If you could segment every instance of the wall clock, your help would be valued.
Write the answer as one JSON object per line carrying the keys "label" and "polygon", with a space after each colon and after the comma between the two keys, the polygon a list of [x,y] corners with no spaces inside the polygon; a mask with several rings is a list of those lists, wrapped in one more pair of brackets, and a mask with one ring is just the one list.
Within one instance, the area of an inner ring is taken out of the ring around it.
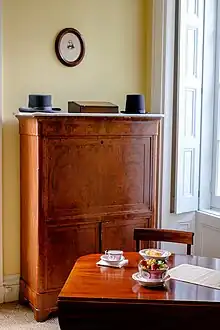
{"label": "wall clock", "polygon": [[62,30],[58,33],[58,34],[55,41],[55,50],[57,58],[59,59],[62,64],[67,65],[65,66],[73,67],[79,64],[82,60],[85,54],[85,46],[84,41],[79,31],[73,28],[66,28]]}

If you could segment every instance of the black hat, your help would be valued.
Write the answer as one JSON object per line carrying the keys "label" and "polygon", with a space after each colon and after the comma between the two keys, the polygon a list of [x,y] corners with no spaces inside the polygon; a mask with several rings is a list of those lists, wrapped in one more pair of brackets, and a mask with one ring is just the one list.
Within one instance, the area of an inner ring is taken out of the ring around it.
{"label": "black hat", "polygon": [[51,95],[46,95],[31,94],[29,97],[28,107],[23,107],[19,108],[19,111],[24,112],[54,112],[62,110],[59,108],[52,108],[52,99]]}
{"label": "black hat", "polygon": [[126,102],[125,113],[130,114],[144,114],[145,112],[145,99],[144,95],[140,94],[128,94],[126,97]]}

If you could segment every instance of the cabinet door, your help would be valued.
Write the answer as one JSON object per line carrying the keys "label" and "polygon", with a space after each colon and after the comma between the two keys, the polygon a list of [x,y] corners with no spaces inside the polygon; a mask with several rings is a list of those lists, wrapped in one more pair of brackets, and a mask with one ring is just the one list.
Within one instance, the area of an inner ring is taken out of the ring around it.
{"label": "cabinet door", "polygon": [[109,138],[105,136],[101,138],[88,137],[82,138],[78,137],[65,139],[44,139],[43,144],[43,157],[44,163],[41,180],[44,193],[42,199],[42,204],[43,216],[46,221],[54,221],[54,219],[59,223],[63,221],[71,222],[74,217],[83,216],[95,217],[99,214],[105,214],[137,211],[142,213],[153,212],[155,208],[154,202],[156,199],[155,181],[156,165],[155,148],[156,144],[152,137],[140,137],[134,136]]}
{"label": "cabinet door", "polygon": [[140,219],[126,220],[113,220],[105,222],[102,223],[102,233],[101,237],[102,241],[102,252],[103,252],[108,249],[119,249],[125,251],[135,251],[135,242],[133,239],[133,234],[134,228],[135,228],[139,227],[144,228],[148,227],[149,221],[149,219],[142,219],[138,218]]}
{"label": "cabinet door", "polygon": [[87,223],[85,224],[81,223],[70,227],[51,227],[53,226],[47,228],[47,246],[46,250],[45,281],[46,281],[45,286],[46,289],[54,289],[61,288],[64,284],[77,258],[83,255],[99,252],[99,223]]}

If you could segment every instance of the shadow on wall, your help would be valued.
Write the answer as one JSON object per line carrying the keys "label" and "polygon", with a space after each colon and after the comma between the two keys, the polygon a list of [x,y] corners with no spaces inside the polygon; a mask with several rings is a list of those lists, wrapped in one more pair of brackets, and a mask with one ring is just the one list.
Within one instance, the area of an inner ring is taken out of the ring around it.
{"label": "shadow on wall", "polygon": [[20,205],[19,178],[20,174],[19,159],[19,127],[17,119],[7,121],[3,122],[3,244],[4,248],[3,253],[4,269],[4,274],[16,274],[20,268],[20,235],[17,234],[20,230]]}

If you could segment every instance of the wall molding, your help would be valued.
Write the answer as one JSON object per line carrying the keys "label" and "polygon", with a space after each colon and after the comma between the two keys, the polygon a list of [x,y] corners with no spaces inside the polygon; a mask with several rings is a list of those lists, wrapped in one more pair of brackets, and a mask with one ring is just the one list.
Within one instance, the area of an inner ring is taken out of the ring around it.
{"label": "wall molding", "polygon": [[3,283],[0,287],[0,304],[4,302],[4,290]]}
{"label": "wall molding", "polygon": [[220,219],[219,215],[209,213],[207,212],[200,211],[196,212],[196,219],[195,224],[196,228],[195,230],[196,234],[195,239],[195,254],[198,255],[207,257],[218,258],[220,257],[220,243],[219,239],[220,227]]}
{"label": "wall molding", "polygon": [[158,226],[168,228],[176,226],[175,220],[179,218],[171,218],[170,209],[171,165],[171,157],[172,147],[171,143],[172,139],[173,98],[173,87],[174,65],[174,48],[175,26],[175,0],[153,0],[152,38],[152,65],[151,88],[151,111],[154,113],[160,113],[164,114],[164,118],[162,122],[161,129],[160,150],[161,154],[159,168],[160,175],[159,186],[159,199],[158,222]]}
{"label": "wall molding", "polygon": [[192,221],[183,221],[185,220],[181,221],[182,220],[178,221],[177,222],[177,228],[178,230],[187,231],[192,231],[192,227],[193,227]]}
{"label": "wall molding", "polygon": [[[164,71],[163,73],[164,64],[163,66],[164,48],[164,35],[165,7],[165,1],[157,0],[153,0],[152,19],[152,60],[151,83],[151,113],[164,113],[162,105],[163,103]],[[158,167],[160,175],[158,182],[158,210],[157,221],[158,227],[162,227],[161,209],[162,195],[162,188],[163,184],[162,182],[163,174],[162,176],[163,153],[163,143],[164,127],[163,122],[160,126],[160,139],[159,143],[160,145],[160,151],[161,157],[159,157],[159,162]]]}
{"label": "wall molding", "polygon": [[14,274],[16,275],[9,275],[4,277],[4,280],[2,285],[0,288],[0,303],[4,303],[8,302],[17,301],[19,297],[19,285],[20,275],[18,274]]}

